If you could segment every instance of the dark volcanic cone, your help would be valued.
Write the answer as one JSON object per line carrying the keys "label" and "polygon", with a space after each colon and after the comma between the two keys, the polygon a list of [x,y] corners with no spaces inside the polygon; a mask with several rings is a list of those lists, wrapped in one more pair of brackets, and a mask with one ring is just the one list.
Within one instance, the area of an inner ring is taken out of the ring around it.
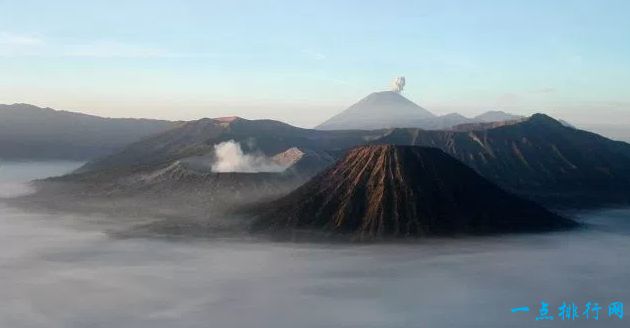
{"label": "dark volcanic cone", "polygon": [[294,230],[311,230],[347,234],[360,239],[391,237],[543,231],[571,227],[576,223],[561,217],[532,202],[522,199],[499,188],[460,162],[438,149],[413,146],[374,145],[355,148],[336,164],[288,195],[259,209],[261,213],[253,226],[255,230],[281,231]]}

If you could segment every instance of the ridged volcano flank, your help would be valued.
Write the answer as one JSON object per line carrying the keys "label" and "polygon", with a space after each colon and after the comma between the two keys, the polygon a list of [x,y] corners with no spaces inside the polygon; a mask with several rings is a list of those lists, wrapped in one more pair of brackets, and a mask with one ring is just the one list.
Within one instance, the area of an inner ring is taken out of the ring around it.
{"label": "ridged volcano flank", "polygon": [[438,149],[412,146],[376,145],[359,147],[352,150],[339,162],[287,196],[268,205],[254,225],[255,229],[269,230],[312,229],[338,233],[351,234],[359,238],[415,236],[549,230],[573,226],[573,222],[553,214],[535,203],[521,199],[500,189],[458,161]]}

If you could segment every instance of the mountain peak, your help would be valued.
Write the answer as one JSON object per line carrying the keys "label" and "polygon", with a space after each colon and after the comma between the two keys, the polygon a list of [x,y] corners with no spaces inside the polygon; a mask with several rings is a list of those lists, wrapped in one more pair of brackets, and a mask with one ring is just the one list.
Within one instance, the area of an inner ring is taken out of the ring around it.
{"label": "mountain peak", "polygon": [[435,115],[421,107],[397,92],[391,91],[373,92],[342,112],[334,116],[315,128],[325,130],[358,129],[363,130],[378,129],[404,126],[410,121],[415,121],[435,117]]}
{"label": "mountain peak", "polygon": [[29,111],[47,111],[54,112],[55,110],[51,108],[46,107],[46,108],[36,106],[31,104],[25,103],[16,103],[12,104],[0,104],[0,109],[16,110]]}
{"label": "mountain peak", "polygon": [[546,114],[541,113],[537,113],[530,116],[530,118],[526,121],[528,122],[538,124],[544,124],[548,126],[564,126],[561,122],[557,120]]}
{"label": "mountain peak", "polygon": [[370,93],[370,94],[362,99],[362,100],[375,99],[384,99],[385,97],[389,97],[395,99],[403,99],[409,101],[409,100],[400,93],[398,92],[388,90],[386,91],[379,91]]}
{"label": "mountain peak", "polygon": [[[393,91],[381,91],[377,92],[374,92],[365,97],[360,100],[353,106],[361,104],[365,105],[368,104],[372,106],[398,106],[405,105],[410,107],[408,108],[390,108],[390,110],[402,110],[409,111],[413,114],[418,114],[414,111],[426,111],[412,101],[407,98],[401,94],[397,92]],[[432,117],[435,115],[427,111],[425,115]],[[367,110],[365,107],[363,110]]]}
{"label": "mountain peak", "polygon": [[257,221],[254,228],[271,230],[302,229],[348,234],[360,239],[387,237],[420,236],[470,233],[511,232],[545,230],[570,226],[571,222],[558,216],[531,202],[519,198],[502,190],[439,149],[414,146],[372,145],[358,147],[348,152],[343,159],[287,196],[270,204]]}
{"label": "mountain peak", "polygon": [[492,122],[507,121],[523,119],[522,116],[509,113],[502,111],[496,110],[492,110],[481,114],[474,117],[474,120],[481,122],[488,122],[486,123]]}
{"label": "mountain peak", "polygon": [[457,113],[453,112],[455,113],[450,113],[440,116],[443,118],[450,118],[465,119],[469,119],[461,114]]}
{"label": "mountain peak", "polygon": [[214,118],[213,120],[223,123],[229,123],[233,122],[237,120],[243,120],[243,118],[236,116],[225,116],[227,117],[222,117]]}

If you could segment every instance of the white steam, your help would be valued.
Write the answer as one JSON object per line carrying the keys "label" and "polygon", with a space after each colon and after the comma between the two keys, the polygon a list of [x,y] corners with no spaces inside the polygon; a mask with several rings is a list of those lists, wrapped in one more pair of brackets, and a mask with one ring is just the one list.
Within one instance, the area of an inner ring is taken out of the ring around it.
{"label": "white steam", "polygon": [[249,173],[260,172],[279,172],[284,171],[287,167],[276,162],[275,162],[270,158],[263,155],[255,154],[244,154],[240,144],[231,139],[230,141],[220,143],[214,146],[215,156],[216,157],[215,161],[212,165],[212,172],[245,172]]}
{"label": "white steam", "polygon": [[403,91],[404,87],[405,87],[406,81],[404,76],[399,76],[394,79],[392,83],[392,91],[399,93]]}

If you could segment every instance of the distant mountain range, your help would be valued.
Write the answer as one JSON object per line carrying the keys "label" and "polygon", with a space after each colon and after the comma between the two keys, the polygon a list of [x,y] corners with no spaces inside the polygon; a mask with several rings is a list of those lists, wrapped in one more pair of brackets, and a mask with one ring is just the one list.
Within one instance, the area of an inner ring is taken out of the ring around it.
{"label": "distant mountain range", "polygon": [[387,132],[383,130],[367,131],[321,131],[309,129],[298,128],[282,122],[270,120],[251,120],[235,117],[228,119],[204,119],[193,121],[155,136],[130,145],[121,151],[110,156],[89,163],[79,170],[85,174],[97,173],[102,174],[109,172],[119,175],[122,171],[126,173],[164,167],[184,158],[212,154],[216,144],[232,140],[239,143],[245,152],[250,153],[256,151],[268,156],[274,156],[292,147],[310,153],[317,153],[325,157],[327,153],[333,153],[344,150],[359,144],[364,144],[381,137]]}
{"label": "distant mountain range", "polygon": [[512,114],[501,111],[488,111],[484,113],[476,116],[471,119],[476,122],[486,123],[497,122],[510,121],[519,120],[524,118],[523,116],[517,115]]}
{"label": "distant mountain range", "polygon": [[258,209],[257,228],[272,231],[303,229],[346,234],[363,238],[544,230],[571,226],[569,222],[546,210],[533,202],[559,210],[630,205],[630,144],[605,138],[542,114],[521,117],[501,112],[488,112],[471,119],[455,114],[435,116],[395,92],[380,92],[371,95],[316,129],[303,129],[273,120],[249,120],[237,117],[209,118],[188,122],[104,118],[19,104],[0,106],[0,159],[92,159],[73,174],[36,182],[38,192],[14,201],[31,206],[41,205],[50,208],[109,212],[114,215],[187,218],[191,220],[166,220],[149,229],[195,233],[210,229],[242,229],[251,222],[251,209]]}
{"label": "distant mountain range", "polygon": [[295,230],[305,230],[350,235],[353,239],[366,240],[377,238],[534,231],[549,230],[574,226],[572,222],[548,211],[535,203],[521,199],[502,190],[476,173],[465,165],[438,149],[415,146],[372,145],[355,148],[334,165],[285,197],[255,209],[253,214],[257,216],[254,229],[278,232],[287,231],[293,235]]}
{"label": "distant mountain range", "polygon": [[122,119],[104,118],[85,114],[54,110],[50,108],[42,108],[26,104],[15,104],[11,105],[0,105],[0,160],[85,160],[97,158],[120,150],[125,146],[141,139],[167,130],[176,126],[180,123],[166,121],[143,119]]}
{"label": "distant mountain range", "polygon": [[[129,119],[107,118],[22,104],[0,105],[0,160],[93,160],[117,153],[125,147],[150,136],[155,136],[172,128],[181,126],[185,123],[146,119]],[[377,137],[386,130],[394,128],[417,128],[432,130],[472,131],[512,124],[526,118],[499,111],[490,111],[472,118],[468,118],[456,113],[439,116],[434,115],[395,92],[386,91],[372,94],[342,113],[332,118],[318,128],[331,132],[326,134],[296,128],[279,122],[269,121],[263,125],[259,120],[252,129],[260,129],[260,135],[255,136],[261,144],[257,146],[273,154],[283,151],[282,147],[294,145],[292,136],[276,146],[273,138],[277,137],[275,132],[267,138],[268,131],[277,127],[289,136],[296,132],[303,139],[299,144],[306,149],[317,148],[330,149],[325,144],[339,143],[344,147],[360,144]],[[221,131],[221,126],[229,126],[232,132],[230,136],[241,142],[252,137],[246,120],[236,118],[237,122],[230,122],[234,117],[217,120],[215,127],[204,126],[204,130],[197,130],[198,138],[212,138],[212,130]],[[585,125],[591,130],[619,140],[630,141],[630,134],[625,127],[618,125]],[[151,144],[159,139],[154,139],[141,146],[132,147],[138,155],[128,154],[117,156],[139,157],[151,151]],[[196,140],[180,140],[184,148],[175,152],[203,153],[203,149],[193,149],[188,145],[197,144]],[[193,130],[213,120],[204,119],[185,125]],[[156,160],[167,159],[170,145],[164,145],[166,152],[157,155]],[[332,127],[342,129],[367,129],[376,131],[330,131]],[[244,148],[248,147],[252,143],[244,142]],[[173,154],[172,158],[178,158],[178,154]]]}
{"label": "distant mountain range", "polygon": [[406,98],[397,92],[389,91],[373,93],[362,99],[342,112],[336,115],[314,128],[324,130],[369,130],[389,128],[419,128],[435,130],[449,129],[461,124],[482,123],[517,120],[524,117],[499,111],[490,111],[472,118],[468,118],[460,114],[455,113],[437,116]]}
{"label": "distant mountain range", "polygon": [[456,158],[490,181],[511,192],[552,206],[585,207],[613,204],[630,204],[630,144],[610,140],[596,134],[569,127],[542,113],[523,120],[499,123],[481,123],[457,130],[433,131],[416,128],[400,128],[365,131],[361,130],[327,131],[297,128],[280,122],[268,120],[222,119],[207,119],[191,122],[128,146],[120,152],[89,163],[77,172],[65,179],[98,185],[98,181],[109,181],[162,170],[176,162],[202,156],[212,159],[215,144],[231,140],[239,143],[245,153],[259,153],[271,157],[293,148],[308,154],[306,158],[319,159],[308,162],[309,171],[301,174],[296,166],[289,168],[305,179],[324,169],[350,148],[366,144],[414,145],[438,148]]}
{"label": "distant mountain range", "polygon": [[549,204],[562,204],[570,206],[579,206],[594,203],[628,203],[630,198],[630,144],[610,140],[596,134],[566,126],[545,114],[537,114],[524,121],[514,124],[481,130],[457,132],[429,131],[422,132],[415,129],[396,129],[377,142],[389,144],[434,146],[440,148],[474,169],[483,176],[503,187],[518,194]]}
{"label": "distant mountain range", "polygon": [[[395,128],[371,130],[325,130],[305,129],[270,120],[248,120],[236,117],[199,120],[185,123],[131,144],[119,151],[88,163],[72,174],[36,182],[39,192],[14,201],[33,206],[40,204],[48,208],[106,212],[115,215],[167,218],[146,228],[150,231],[202,234],[209,229],[241,232],[252,222],[252,210],[259,214],[256,228],[269,231],[304,229],[330,233],[344,233],[363,238],[438,235],[444,234],[534,231],[568,227],[569,223],[532,202],[555,209],[579,209],[630,205],[630,144],[605,138],[599,135],[571,127],[544,114],[536,114],[528,118],[507,121],[469,123],[447,130],[428,130],[420,128]],[[214,168],[227,157],[227,164],[261,160],[266,166],[281,167],[284,171],[248,168],[244,171]],[[233,145],[226,154],[222,151],[224,145]]]}

